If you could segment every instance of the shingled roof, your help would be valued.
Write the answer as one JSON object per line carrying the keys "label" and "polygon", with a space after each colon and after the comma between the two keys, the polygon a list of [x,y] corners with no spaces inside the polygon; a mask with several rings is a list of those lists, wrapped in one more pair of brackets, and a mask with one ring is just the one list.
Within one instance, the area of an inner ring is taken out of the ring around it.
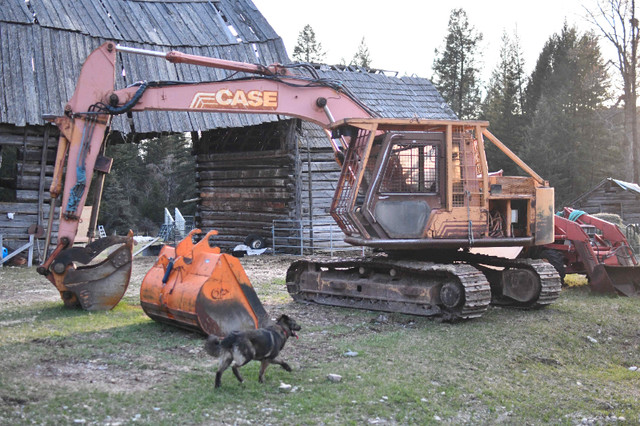
{"label": "shingled roof", "polygon": [[[161,51],[178,50],[188,53],[246,62],[267,64],[290,62],[282,41],[250,0],[29,0],[4,0],[0,9],[0,64],[2,71],[0,78],[0,122],[19,126],[43,124],[42,114],[61,114],[67,101],[72,95],[80,68],[87,55],[105,41],[112,40],[128,46]],[[408,77],[398,78],[362,70],[318,70],[321,77],[341,81],[372,109],[384,116],[398,118],[456,118],[428,79]],[[133,115],[134,128],[137,133],[195,131],[217,128],[242,127],[277,120],[277,116],[147,111]],[[227,71],[171,63],[152,57],[127,54],[120,54],[126,77],[117,81],[118,89],[138,80],[170,80],[193,81],[216,80],[229,76]],[[113,129],[127,133],[131,131],[130,123],[122,115],[113,120]]]}
{"label": "shingled roof", "polygon": [[[282,41],[250,0],[85,0],[81,1],[65,0],[4,0],[0,9],[0,65],[2,72],[0,76],[0,122],[19,126],[43,124],[42,114],[61,114],[66,103],[72,95],[81,65],[90,52],[108,39],[128,46],[162,51],[179,50],[189,53],[253,63],[269,64],[289,61]],[[219,115],[171,112],[145,112],[134,115],[135,130],[139,132],[203,130],[220,127],[239,127],[277,119],[269,116]],[[126,72],[126,81],[118,79],[119,88],[138,80],[214,80],[226,77],[228,72],[173,64],[153,58],[122,54],[121,58]],[[129,123],[122,117],[117,117],[113,124],[114,129],[129,133]]]}

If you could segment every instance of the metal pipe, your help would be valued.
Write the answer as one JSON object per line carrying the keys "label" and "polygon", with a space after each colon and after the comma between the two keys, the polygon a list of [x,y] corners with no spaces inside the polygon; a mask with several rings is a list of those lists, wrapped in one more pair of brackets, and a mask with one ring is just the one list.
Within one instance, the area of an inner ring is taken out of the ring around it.
{"label": "metal pipe", "polygon": [[535,180],[541,185],[547,185],[546,181],[541,177],[522,160],[505,145],[500,141],[490,132],[485,128],[482,133],[499,149],[517,165],[521,168]]}
{"label": "metal pipe", "polygon": [[51,238],[52,231],[53,221],[55,214],[55,206],[57,197],[50,197],[50,210],[47,224],[47,228],[45,240],[44,253],[44,259],[47,259],[49,254],[48,252]]}
{"label": "metal pipe", "polygon": [[129,47],[118,44],[115,50],[128,53],[139,54],[149,56],[162,57],[166,59],[167,53],[163,52],[144,49]]}

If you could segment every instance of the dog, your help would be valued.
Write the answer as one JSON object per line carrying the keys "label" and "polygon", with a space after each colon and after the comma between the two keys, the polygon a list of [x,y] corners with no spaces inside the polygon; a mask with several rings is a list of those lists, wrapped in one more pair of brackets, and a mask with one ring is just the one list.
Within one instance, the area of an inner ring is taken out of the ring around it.
{"label": "dog", "polygon": [[219,359],[219,365],[215,380],[215,389],[220,387],[222,374],[230,365],[235,376],[241,384],[244,381],[238,369],[253,360],[261,361],[258,381],[263,384],[265,371],[269,364],[277,364],[289,372],[293,370],[287,363],[276,358],[291,335],[297,338],[296,332],[301,330],[300,326],[292,319],[285,315],[281,315],[273,325],[255,330],[245,331],[233,331],[221,341],[216,335],[209,335],[205,344],[205,351],[212,356]]}

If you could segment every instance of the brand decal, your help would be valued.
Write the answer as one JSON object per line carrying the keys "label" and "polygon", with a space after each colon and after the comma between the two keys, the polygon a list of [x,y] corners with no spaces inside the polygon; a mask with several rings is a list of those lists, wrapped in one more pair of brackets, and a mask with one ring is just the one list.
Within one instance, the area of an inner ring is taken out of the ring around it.
{"label": "brand decal", "polygon": [[212,93],[196,93],[190,105],[190,109],[212,109],[221,108],[244,109],[275,110],[278,106],[278,91],[268,91],[252,90],[247,92],[240,90],[221,89]]}

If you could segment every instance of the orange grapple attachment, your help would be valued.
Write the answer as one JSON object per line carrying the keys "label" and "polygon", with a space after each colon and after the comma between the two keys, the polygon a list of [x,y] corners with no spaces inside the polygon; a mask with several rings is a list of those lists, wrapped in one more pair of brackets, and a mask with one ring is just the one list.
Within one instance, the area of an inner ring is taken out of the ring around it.
{"label": "orange grapple attachment", "polygon": [[203,232],[196,228],[174,248],[167,246],[162,248],[157,261],[144,278],[141,286],[140,297],[142,308],[148,316],[157,321],[168,323],[207,334],[226,335],[232,331],[261,328],[267,325],[269,318],[238,259],[226,254],[220,254],[220,248],[209,246],[209,238],[218,232],[210,231],[197,244],[193,244],[192,236]]}

